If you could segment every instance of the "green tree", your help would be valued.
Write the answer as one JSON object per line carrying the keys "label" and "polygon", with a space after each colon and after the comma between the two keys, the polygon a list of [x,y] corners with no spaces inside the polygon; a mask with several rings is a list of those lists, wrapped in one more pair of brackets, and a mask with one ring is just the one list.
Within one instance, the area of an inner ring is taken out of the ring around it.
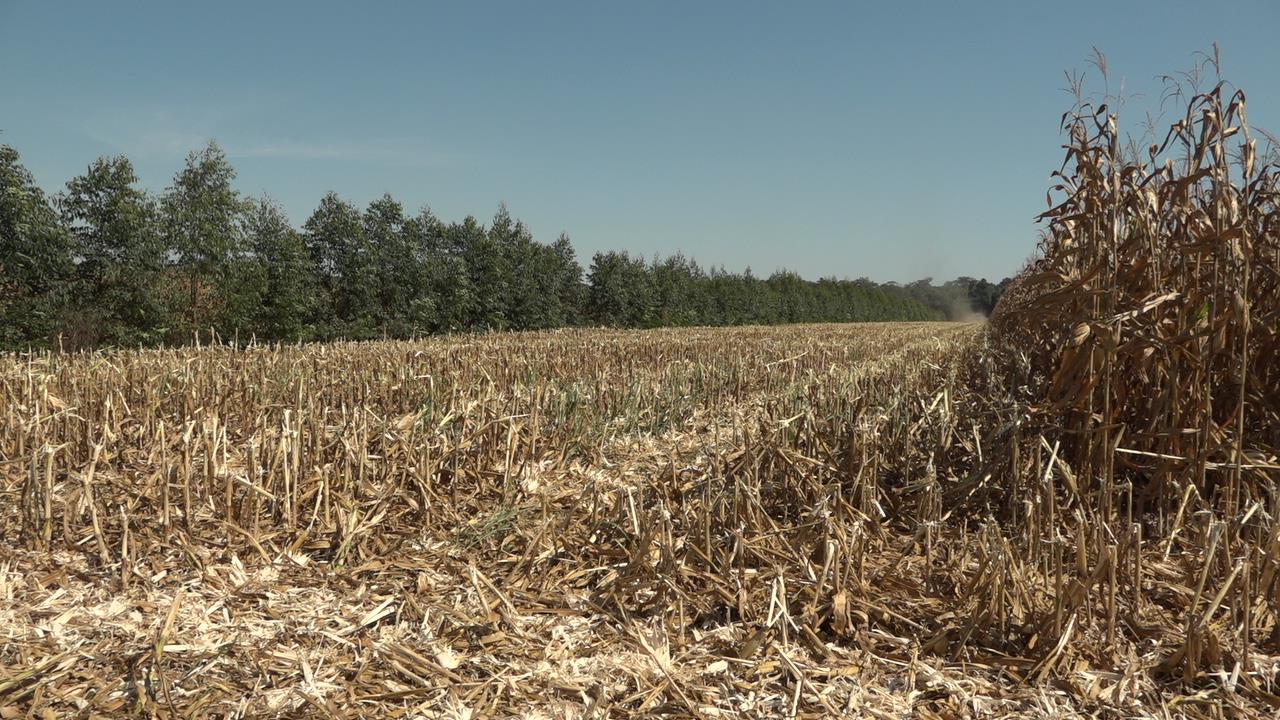
{"label": "green tree", "polygon": [[406,219],[404,226],[405,255],[402,264],[405,281],[409,286],[405,323],[409,335],[416,336],[434,332],[439,324],[440,300],[437,290],[437,268],[433,261],[432,248],[439,241],[440,225],[428,209],[423,209],[417,216]]}
{"label": "green tree", "polygon": [[592,321],[599,324],[616,327],[644,327],[650,325],[653,318],[654,298],[650,275],[643,258],[633,257],[624,251],[595,253],[588,275],[588,307]]}
{"label": "green tree", "polygon": [[431,297],[423,250],[424,243],[417,221],[406,219],[401,204],[387,194],[370,204],[364,215],[364,234],[371,256],[372,274],[368,281],[373,283],[376,299],[374,314],[380,333],[387,336],[407,337],[429,331],[434,315],[434,302]]}
{"label": "green tree", "polygon": [[680,253],[664,258],[655,257],[651,266],[656,322],[661,325],[686,326],[704,323],[706,295],[706,278],[698,264]]}
{"label": "green tree", "polygon": [[160,340],[165,328],[165,308],[157,288],[165,266],[164,247],[158,233],[156,203],[140,188],[133,166],[125,156],[103,157],[91,164],[85,174],[71,179],[57,201],[63,220],[70,229],[76,260],[74,299],[68,303],[67,333],[77,338],[76,345],[112,344],[117,345],[149,344]]}
{"label": "green tree", "polygon": [[44,344],[56,330],[62,305],[66,298],[73,264],[68,237],[54,210],[28,170],[21,164],[18,152],[7,145],[0,145],[0,347],[19,347],[26,344]]}
{"label": "green tree", "polygon": [[247,207],[232,186],[236,174],[222,150],[216,143],[211,142],[203,149],[189,154],[184,168],[175,177],[162,199],[165,237],[175,266],[175,279],[179,292],[173,298],[174,307],[185,321],[181,336],[212,326],[225,333],[246,327],[253,309],[242,293],[251,289],[250,278],[243,275],[253,267],[245,261],[245,247],[242,220]]}
{"label": "green tree", "polygon": [[571,241],[567,234],[562,232],[551,246],[555,259],[555,291],[561,316],[560,325],[574,326],[582,324],[585,319],[586,288],[583,283],[583,270],[576,258],[576,254]]}
{"label": "green tree", "polygon": [[315,313],[317,282],[309,253],[301,235],[290,224],[281,207],[269,198],[263,197],[252,205],[244,220],[248,245],[257,269],[257,306],[253,325],[255,333],[264,339],[294,341],[309,339],[314,335],[313,321]]}
{"label": "green tree", "polygon": [[554,291],[554,258],[547,248],[535,242],[527,228],[517,221],[507,237],[500,241],[508,274],[505,315],[509,328],[519,330],[548,328],[552,326],[558,313],[558,299]]}
{"label": "green tree", "polygon": [[377,335],[377,321],[375,317],[376,289],[373,282],[372,258],[365,235],[363,219],[359,209],[329,192],[304,225],[305,244],[315,266],[327,310],[322,316],[325,337],[371,338]]}
{"label": "green tree", "polygon": [[460,223],[452,224],[449,229],[451,245],[460,249],[466,265],[469,284],[473,294],[467,325],[471,330],[504,330],[508,324],[505,315],[507,305],[509,274],[503,248],[497,241],[501,234],[490,233],[472,216],[468,216]]}
{"label": "green tree", "polygon": [[795,323],[808,321],[812,316],[812,311],[808,302],[806,282],[796,273],[786,270],[779,270],[772,274],[766,282],[772,289],[778,300],[777,321],[784,323]]}
{"label": "green tree", "polygon": [[503,319],[501,328],[524,329],[528,327],[529,313],[526,303],[533,292],[530,281],[529,268],[525,266],[531,255],[531,237],[521,222],[512,218],[505,203],[501,202],[487,231],[488,245],[497,251],[492,255],[487,249],[483,257],[494,260],[491,266],[481,269],[491,277],[489,283],[494,290],[501,307],[499,312]]}
{"label": "green tree", "polygon": [[[490,239],[502,250],[506,275],[506,291],[504,315],[509,328],[517,330],[543,329],[563,326],[571,313],[565,306],[565,283],[575,276],[576,263],[572,259],[571,246],[566,256],[564,247],[547,246],[535,241],[527,226],[519,221],[512,222],[504,204],[499,210],[490,229]],[[576,276],[580,277],[581,269],[576,267]]]}
{"label": "green tree", "polygon": [[453,229],[443,223],[428,209],[423,209],[415,220],[415,229],[417,233],[427,297],[433,305],[431,328],[437,332],[452,332],[467,329],[473,315],[474,295],[465,258],[465,249]]}

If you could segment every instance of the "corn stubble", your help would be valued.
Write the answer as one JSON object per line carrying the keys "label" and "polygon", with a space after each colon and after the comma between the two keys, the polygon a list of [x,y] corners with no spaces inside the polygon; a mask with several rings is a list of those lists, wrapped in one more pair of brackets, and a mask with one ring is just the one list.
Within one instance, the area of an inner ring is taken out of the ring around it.
{"label": "corn stubble", "polygon": [[[420,342],[7,357],[0,366],[5,415],[0,450],[5,455],[0,594],[5,628],[0,707],[80,710],[97,714],[426,715],[806,713],[906,701],[860,689],[859,672],[913,666],[902,631],[922,628],[919,601],[937,594],[915,577],[929,559],[904,527],[917,493],[934,499],[923,522],[939,521],[938,479],[922,471],[959,436],[953,415],[955,362],[979,333],[974,325],[888,324],[638,332],[582,331],[455,338]],[[948,555],[944,529],[930,529],[934,561],[958,568],[969,561]]]}
{"label": "corn stubble", "polygon": [[988,325],[898,324],[621,332],[593,330],[323,346],[192,349],[0,358],[0,715],[48,711],[58,715],[405,717],[836,717],[1275,717],[1280,666],[1280,375],[1280,224],[1275,163],[1264,162],[1244,118],[1244,96],[1220,85],[1186,96],[1188,112],[1145,158],[1123,149],[1113,113],[1084,104],[1064,118],[1069,151],[1041,250]]}

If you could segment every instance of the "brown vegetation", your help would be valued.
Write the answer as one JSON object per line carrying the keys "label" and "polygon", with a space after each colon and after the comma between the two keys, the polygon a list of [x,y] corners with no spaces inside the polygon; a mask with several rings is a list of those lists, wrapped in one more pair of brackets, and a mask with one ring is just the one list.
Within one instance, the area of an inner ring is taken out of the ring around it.
{"label": "brown vegetation", "polygon": [[[997,385],[1000,377],[972,378],[965,358],[985,346],[977,325],[908,324],[760,329],[512,334],[420,342],[9,357],[0,369],[5,406],[2,619],[0,707],[105,713],[443,717],[835,714],[973,716],[1081,713],[1146,714],[1143,703],[1264,708],[1269,697],[1260,680],[1276,661],[1260,652],[1231,680],[1204,673],[1183,680],[1162,670],[1182,646],[1183,621],[1193,610],[1232,658],[1242,638],[1221,628],[1249,612],[1254,651],[1274,647],[1275,609],[1203,586],[1224,561],[1225,535],[1207,555],[1198,548],[1210,525],[1188,514],[1172,543],[1140,529],[1116,537],[1082,494],[1084,481],[1054,448],[998,443],[1020,432],[967,388]],[[1275,556],[1262,554],[1236,579],[1261,600],[1274,576]]]}
{"label": "brown vegetation", "polygon": [[[1170,648],[1161,659],[1159,670],[1194,685],[1217,673],[1229,687],[1267,693],[1276,680],[1274,666],[1259,666],[1251,653],[1263,649],[1274,654],[1280,641],[1280,523],[1280,236],[1278,165],[1264,157],[1246,119],[1245,94],[1220,81],[1200,92],[1193,74],[1171,88],[1171,97],[1186,101],[1186,113],[1144,151],[1124,148],[1115,112],[1085,102],[1064,118],[1067,154],[1038,261],[1019,280],[994,322],[998,346],[1017,349],[1029,406],[1028,427],[1054,443],[1061,472],[1047,465],[1043,481],[1004,501],[1028,507],[1026,521],[1040,537],[1041,564],[1049,564],[1062,535],[1079,537],[1075,551],[1086,558],[1073,578],[1087,588],[1124,569],[1118,554],[1132,554],[1134,563],[1173,563],[1178,569],[1127,597],[1111,588],[1105,613],[1109,651],[1127,652],[1149,638],[1151,625],[1168,622]],[[1038,510],[1065,500],[1067,507]]]}
{"label": "brown vegetation", "polygon": [[0,718],[30,712],[63,715],[407,717],[862,716],[885,717],[1275,717],[1280,679],[1280,215],[1275,164],[1264,162],[1244,118],[1244,96],[1222,84],[1187,95],[1188,112],[1146,156],[1123,150],[1115,114],[1083,103],[1063,120],[1070,139],[1040,258],[1006,295],[990,325],[902,324],[618,332],[598,330],[460,337],[417,342],[0,356]]}
{"label": "brown vegetation", "polygon": [[950,378],[976,326],[921,324],[628,332],[591,331],[470,337],[420,342],[7,357],[0,366],[3,424],[4,644],[0,706],[90,710],[96,713],[394,714],[465,709],[493,717],[518,713],[758,713],[885,705],[858,685],[857,672],[891,672],[911,658],[901,631],[923,627],[917,598],[963,592],[955,582],[933,589],[918,584],[926,562],[911,535],[893,529],[918,491],[936,498],[930,455],[955,441]]}

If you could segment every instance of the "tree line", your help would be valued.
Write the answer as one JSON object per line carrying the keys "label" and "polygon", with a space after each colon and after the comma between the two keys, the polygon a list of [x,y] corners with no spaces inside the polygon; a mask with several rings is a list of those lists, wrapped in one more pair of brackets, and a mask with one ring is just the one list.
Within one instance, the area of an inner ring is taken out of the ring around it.
{"label": "tree line", "polygon": [[472,217],[445,223],[426,208],[413,215],[388,194],[362,209],[330,192],[300,228],[293,227],[281,207],[269,199],[246,199],[234,188],[235,170],[215,143],[189,155],[169,187],[157,196],[143,189],[130,161],[122,156],[100,158],[51,197],[39,187],[14,148],[0,144],[0,347],[80,347],[179,344],[205,337],[290,341],[411,337],[434,333],[597,325],[620,327],[759,324],[960,318],[965,311],[989,312],[1003,286],[965,278],[938,287],[927,281],[903,286],[832,278],[810,281],[784,270],[764,278],[702,266],[681,254],[650,259],[624,252],[596,252],[585,273],[566,234],[547,245],[534,239],[528,227],[501,206],[487,226]]}

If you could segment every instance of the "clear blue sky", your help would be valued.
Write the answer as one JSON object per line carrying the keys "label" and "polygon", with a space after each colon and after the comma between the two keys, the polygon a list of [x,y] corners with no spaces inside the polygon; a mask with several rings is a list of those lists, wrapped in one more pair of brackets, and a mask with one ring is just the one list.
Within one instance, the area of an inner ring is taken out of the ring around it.
{"label": "clear blue sky", "polygon": [[586,265],[597,249],[626,249],[648,255],[682,250],[703,262],[765,274],[782,265],[809,277],[831,275],[891,280],[1010,275],[1033,248],[1049,172],[1060,163],[1058,117],[1068,106],[1062,71],[1083,67],[1093,45],[1108,53],[1114,79],[1146,97],[1129,103],[1133,121],[1160,98],[1157,75],[1189,68],[1193,52],[1221,43],[1226,74],[1249,93],[1251,121],[1280,131],[1280,2],[1205,2],[778,3],[772,2],[250,3],[0,2],[0,141],[15,146],[43,186],[54,191],[103,153],[129,155],[149,189],[163,190],[189,151],[214,138],[229,152],[245,194],[275,196],[299,225],[329,189],[362,205],[388,191],[412,210],[427,204],[448,221],[472,214],[487,221],[502,200],[546,242],[567,230]]}

